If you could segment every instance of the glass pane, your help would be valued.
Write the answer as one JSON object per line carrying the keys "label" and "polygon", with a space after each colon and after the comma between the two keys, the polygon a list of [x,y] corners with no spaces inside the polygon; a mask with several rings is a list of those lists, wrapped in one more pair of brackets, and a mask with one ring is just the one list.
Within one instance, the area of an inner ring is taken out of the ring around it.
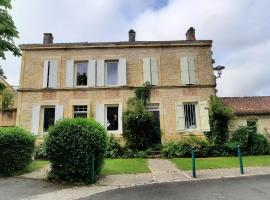
{"label": "glass pane", "polygon": [[107,107],[107,130],[118,130],[118,107]]}
{"label": "glass pane", "polygon": [[79,86],[80,85],[87,85],[87,69],[88,63],[78,63],[76,64],[77,70],[76,69],[77,73],[77,80],[76,84]]}
{"label": "glass pane", "polygon": [[78,117],[83,118],[87,118],[87,113],[74,113],[74,118],[80,118]]}
{"label": "glass pane", "polygon": [[117,78],[118,80],[117,73],[118,63],[116,62],[107,62],[107,85],[117,85],[117,81],[118,83]]}
{"label": "glass pane", "polygon": [[87,118],[87,106],[85,105],[81,105],[79,106],[74,106],[74,112],[73,110],[74,114],[74,118],[80,117],[83,118]]}
{"label": "glass pane", "polygon": [[44,117],[43,130],[46,132],[51,125],[54,125],[55,119],[55,108],[44,108]]}
{"label": "glass pane", "polygon": [[193,129],[196,128],[196,115],[195,104],[185,104],[184,107],[185,123],[185,128],[189,129]]}

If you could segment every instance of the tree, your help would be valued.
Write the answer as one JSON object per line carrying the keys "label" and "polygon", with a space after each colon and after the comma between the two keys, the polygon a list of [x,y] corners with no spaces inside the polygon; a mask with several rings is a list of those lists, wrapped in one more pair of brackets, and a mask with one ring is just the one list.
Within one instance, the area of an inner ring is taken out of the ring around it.
{"label": "tree", "polygon": [[[12,8],[11,4],[11,0],[0,0],[0,58],[4,60],[6,59],[5,54],[7,52],[12,52],[14,56],[20,56],[21,54],[19,49],[15,44],[13,39],[19,37],[19,34],[13,21],[11,16],[9,15],[8,10]],[[0,66],[0,77],[5,78],[6,78],[3,71],[2,66]]]}

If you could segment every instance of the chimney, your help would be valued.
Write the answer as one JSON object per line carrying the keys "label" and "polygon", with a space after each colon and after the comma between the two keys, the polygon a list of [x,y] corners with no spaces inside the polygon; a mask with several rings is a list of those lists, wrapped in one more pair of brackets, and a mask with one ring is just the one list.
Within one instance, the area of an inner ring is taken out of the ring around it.
{"label": "chimney", "polygon": [[195,29],[192,27],[190,27],[186,33],[186,40],[191,41],[192,41],[196,40],[195,33]]}
{"label": "chimney", "polygon": [[135,31],[131,29],[130,31],[129,29],[129,42],[135,42],[136,32]]}
{"label": "chimney", "polygon": [[52,33],[44,33],[43,40],[43,44],[52,44],[53,42],[53,37]]}

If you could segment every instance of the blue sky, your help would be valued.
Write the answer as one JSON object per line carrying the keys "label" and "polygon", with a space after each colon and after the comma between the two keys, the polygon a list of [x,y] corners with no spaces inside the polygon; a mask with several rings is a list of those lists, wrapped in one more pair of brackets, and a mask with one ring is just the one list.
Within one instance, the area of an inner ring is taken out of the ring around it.
{"label": "blue sky", "polygon": [[[107,0],[56,0],[13,0],[13,7],[11,14],[20,33],[20,39],[16,40],[16,44],[29,43],[41,43],[43,32],[53,32],[55,42],[62,42],[127,41],[127,31],[132,28],[136,31],[138,40],[180,40],[185,39],[185,32],[191,26],[195,27],[197,39],[213,39],[213,57],[216,61],[215,65],[225,65],[226,67],[221,79],[218,80],[219,95],[226,96],[270,95],[270,17],[269,9],[270,1],[266,0],[203,0]],[[8,78],[8,82],[14,85],[19,85],[20,59],[8,54],[6,61],[0,61]]]}

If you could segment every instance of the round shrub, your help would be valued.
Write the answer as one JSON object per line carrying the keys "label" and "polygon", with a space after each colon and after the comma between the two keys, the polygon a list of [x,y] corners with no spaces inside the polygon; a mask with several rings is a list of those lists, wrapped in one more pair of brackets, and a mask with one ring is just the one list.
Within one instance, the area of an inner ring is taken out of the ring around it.
{"label": "round shrub", "polygon": [[256,133],[257,134],[252,134],[251,137],[252,144],[250,148],[250,154],[253,155],[264,155],[269,153],[269,144],[266,137],[264,135]]}
{"label": "round shrub", "polygon": [[17,127],[9,127],[7,128],[0,128],[0,174],[5,176],[9,176],[14,174],[15,172],[20,171],[27,167],[31,160],[35,145],[35,137],[29,132],[21,128]]}
{"label": "round shrub", "polygon": [[42,159],[47,160],[48,158],[48,156],[46,150],[45,144],[44,143],[39,145],[38,145],[35,147],[34,156],[35,159]]}
{"label": "round shrub", "polygon": [[61,180],[65,181],[74,182],[87,182],[89,181],[91,165],[91,153],[95,154],[95,160],[94,164],[95,170],[95,174],[98,175],[101,169],[107,147],[108,140],[106,131],[102,125],[91,119],[76,118],[74,119],[65,119],[60,121],[50,128],[48,132],[48,136],[45,143],[46,145],[46,150],[48,157],[51,162],[51,177]]}

